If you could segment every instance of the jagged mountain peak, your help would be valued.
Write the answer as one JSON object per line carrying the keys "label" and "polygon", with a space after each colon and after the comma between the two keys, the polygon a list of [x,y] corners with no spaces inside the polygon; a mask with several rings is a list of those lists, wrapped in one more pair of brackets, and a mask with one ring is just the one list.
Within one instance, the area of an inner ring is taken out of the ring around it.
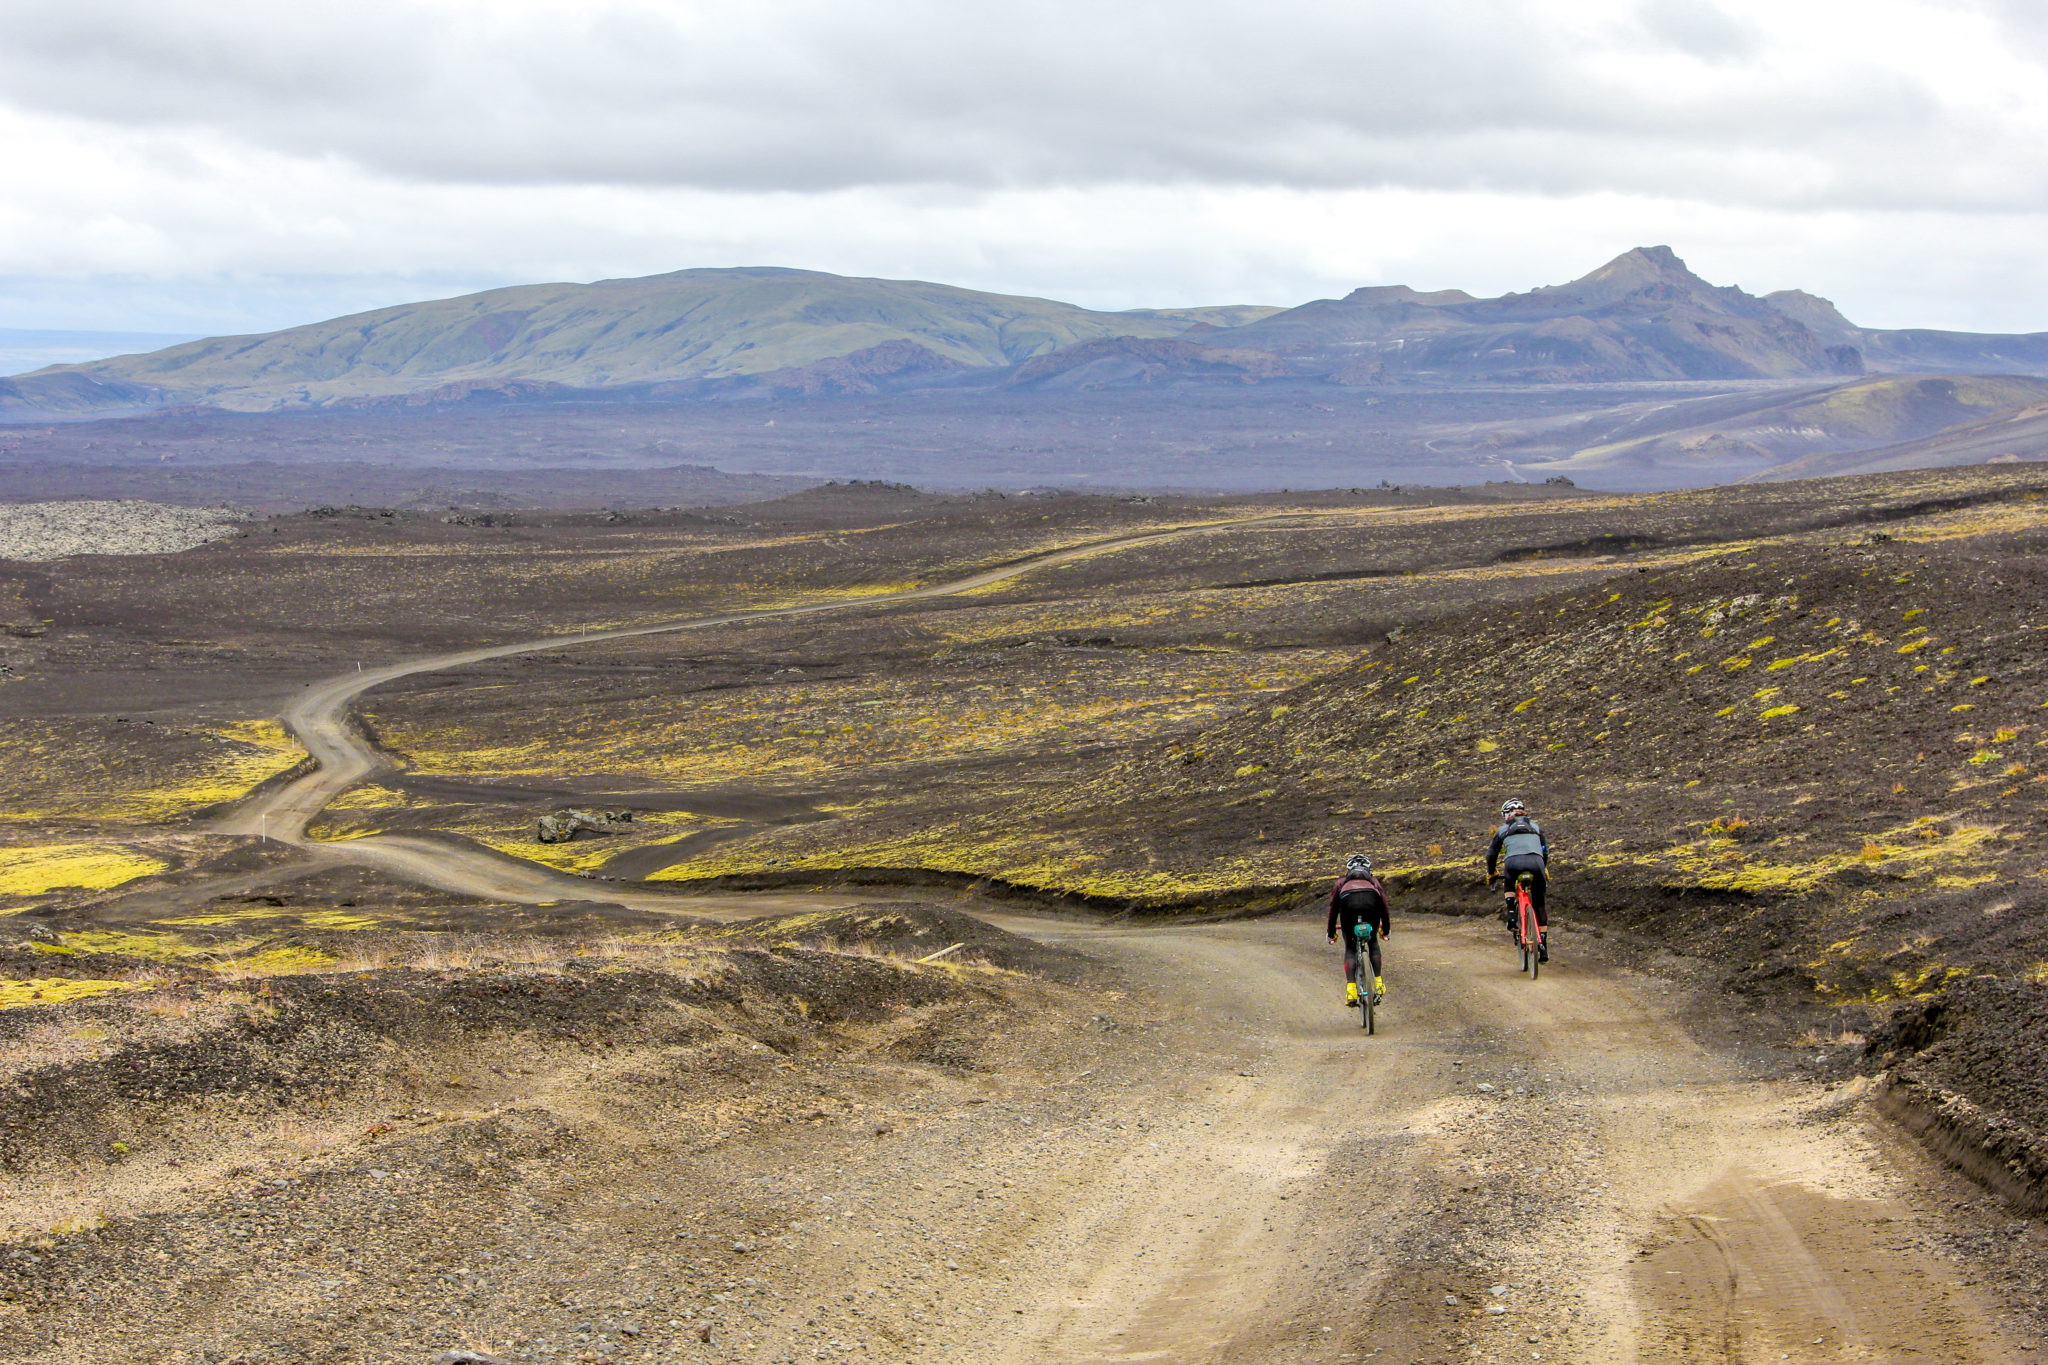
{"label": "jagged mountain peak", "polygon": [[1298,373],[1321,373],[1341,382],[1383,382],[1394,376],[1464,381],[1482,377],[1507,382],[1616,382],[1641,380],[1795,378],[1860,372],[1864,364],[1854,345],[1822,341],[1800,321],[1736,287],[1713,285],[1693,272],[1669,246],[1634,247],[1572,282],[1478,300],[1455,290],[1426,295],[1398,286],[1356,290],[1342,299],[1319,301],[1211,338],[1212,343],[1283,354]]}
{"label": "jagged mountain peak", "polygon": [[1534,290],[1522,297],[1560,296],[1599,302],[1616,300],[1647,290],[1657,289],[1667,295],[1715,297],[1741,292],[1712,285],[1692,271],[1670,247],[1661,245],[1633,248],[1583,276],[1568,283]]}
{"label": "jagged mountain peak", "polygon": [[1662,279],[1676,278],[1704,283],[1667,244],[1631,248],[1589,274],[1585,279],[1630,278],[1652,277]]}

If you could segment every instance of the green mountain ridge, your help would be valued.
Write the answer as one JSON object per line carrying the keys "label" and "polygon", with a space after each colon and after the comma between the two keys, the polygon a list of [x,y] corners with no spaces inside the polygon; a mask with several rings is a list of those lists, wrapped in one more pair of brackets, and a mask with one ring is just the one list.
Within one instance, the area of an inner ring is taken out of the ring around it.
{"label": "green mountain ridge", "polygon": [[46,369],[0,384],[0,406],[81,409],[92,405],[79,380],[103,389],[123,407],[195,402],[244,411],[410,394],[471,381],[549,383],[584,389],[737,377],[798,368],[895,342],[912,342],[947,360],[975,368],[1008,366],[1076,343],[1114,336],[1171,337],[1194,327],[1230,327],[1279,310],[1252,306],[1101,312],[1051,300],[994,294],[923,282],[841,277],[820,272],[765,267],[687,270],[646,278],[517,286],[449,299],[401,305],[263,335],[211,338],[145,354]]}

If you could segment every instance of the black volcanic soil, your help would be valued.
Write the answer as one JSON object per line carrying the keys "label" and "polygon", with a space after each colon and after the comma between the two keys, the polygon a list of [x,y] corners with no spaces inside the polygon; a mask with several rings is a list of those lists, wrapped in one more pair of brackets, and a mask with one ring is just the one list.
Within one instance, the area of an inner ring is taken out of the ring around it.
{"label": "black volcanic soil", "polygon": [[[313,463],[295,463],[266,458],[180,464],[173,458],[146,463],[90,461],[97,448],[83,448],[59,458],[0,463],[0,503],[83,498],[131,498],[194,506],[229,505],[266,513],[291,513],[321,506],[374,506],[416,511],[509,511],[522,509],[684,507],[753,502],[812,484],[807,477],[734,474],[703,466],[622,469],[563,466],[501,469],[355,460],[345,448]],[[142,450],[173,442],[143,441]]]}

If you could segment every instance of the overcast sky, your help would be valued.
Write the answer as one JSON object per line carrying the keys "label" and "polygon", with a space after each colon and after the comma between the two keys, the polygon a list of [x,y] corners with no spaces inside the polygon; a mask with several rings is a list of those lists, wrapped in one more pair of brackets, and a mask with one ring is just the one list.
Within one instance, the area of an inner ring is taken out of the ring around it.
{"label": "overcast sky", "polygon": [[2032,0],[1044,0],[1027,5],[959,0],[296,0],[0,0],[0,326],[244,332],[507,283],[638,275],[696,266],[779,264],[1046,295],[1102,307],[1303,300],[1384,282],[1498,293],[1568,279],[1635,244],[1667,243],[1714,282],[1821,292],[1865,324],[2048,331],[2048,2]]}

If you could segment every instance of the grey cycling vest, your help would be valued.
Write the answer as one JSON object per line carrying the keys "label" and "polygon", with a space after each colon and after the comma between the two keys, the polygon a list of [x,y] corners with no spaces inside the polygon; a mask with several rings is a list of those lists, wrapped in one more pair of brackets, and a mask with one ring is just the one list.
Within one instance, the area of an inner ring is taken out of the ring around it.
{"label": "grey cycling vest", "polygon": [[1532,822],[1519,821],[1502,827],[1502,842],[1501,849],[1503,857],[1513,857],[1526,854],[1543,855],[1543,838],[1539,828]]}

